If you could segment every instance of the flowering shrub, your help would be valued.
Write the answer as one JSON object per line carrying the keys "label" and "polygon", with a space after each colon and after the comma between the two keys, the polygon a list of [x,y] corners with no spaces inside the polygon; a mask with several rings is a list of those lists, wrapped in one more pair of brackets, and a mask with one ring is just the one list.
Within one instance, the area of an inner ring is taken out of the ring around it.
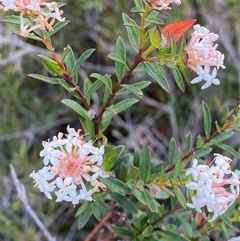
{"label": "flowering shrub", "polygon": [[[166,66],[170,71],[177,86],[181,91],[185,91],[185,85],[205,81],[200,89],[206,89],[212,85],[220,85],[220,81],[217,77],[217,71],[220,67],[224,70],[224,54],[217,50],[218,44],[215,43],[219,36],[196,23],[197,19],[186,19],[165,25],[160,15],[175,6],[180,5],[182,1],[145,0],[134,0],[135,6],[131,11],[137,20],[123,13],[123,21],[127,31],[128,40],[135,53],[135,59],[129,64],[125,41],[122,37],[117,38],[115,52],[109,53],[108,58],[115,63],[115,76],[93,73],[83,80],[79,80],[79,73],[84,63],[93,53],[94,49],[85,50],[77,60],[69,44],[63,51],[60,58],[53,45],[52,37],[69,23],[63,16],[63,11],[58,9],[64,4],[41,0],[1,0],[0,5],[3,11],[10,11],[15,14],[3,16],[2,22],[19,24],[19,35],[42,43],[50,55],[38,54],[49,75],[29,74],[32,78],[52,84],[61,86],[71,94],[72,98],[60,101],[78,115],[83,133],[68,126],[65,134],[61,133],[49,140],[43,142],[43,150],[39,152],[43,160],[44,168],[30,174],[39,190],[45,194],[48,199],[52,199],[52,192],[56,197],[56,202],[66,201],[72,203],[76,210],[79,229],[83,228],[93,215],[99,222],[86,238],[87,241],[92,240],[98,231],[107,227],[107,240],[130,240],[135,241],[164,240],[209,240],[208,236],[211,230],[220,226],[224,227],[221,231],[228,238],[236,235],[233,226],[240,218],[233,212],[239,197],[240,174],[238,170],[231,170],[231,158],[218,154],[213,154],[215,158],[211,161],[213,147],[224,151],[236,159],[240,159],[240,154],[232,147],[222,143],[240,130],[240,104],[236,103],[234,109],[227,116],[223,125],[215,123],[215,131],[212,131],[212,122],[210,110],[206,103],[202,102],[204,137],[199,136],[194,142],[190,133],[184,137],[184,150],[177,146],[176,140],[172,138],[169,143],[167,160],[159,161],[158,165],[153,165],[151,154],[148,147],[130,153],[121,146],[113,146],[105,135],[115,116],[132,107],[143,98],[145,89],[154,81],[168,94],[173,93],[166,74]],[[131,77],[136,72],[146,73],[151,81],[131,82]],[[93,105],[94,94],[99,97],[99,107]],[[192,32],[188,42],[183,35],[188,31]],[[116,210],[123,209],[124,216]],[[49,241],[49,235],[44,234]],[[192,167],[188,167],[192,161]],[[119,96],[123,97],[120,101]]]}

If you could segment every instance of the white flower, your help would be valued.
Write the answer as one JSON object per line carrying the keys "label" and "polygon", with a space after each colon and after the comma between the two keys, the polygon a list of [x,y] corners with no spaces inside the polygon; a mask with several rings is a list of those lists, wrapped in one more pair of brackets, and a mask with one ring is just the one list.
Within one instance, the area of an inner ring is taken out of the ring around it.
{"label": "white flower", "polygon": [[58,177],[56,180],[56,184],[59,189],[59,191],[55,192],[55,193],[57,197],[56,203],[57,202],[64,200],[68,201],[68,196],[69,192],[76,189],[76,185],[73,183],[72,182],[72,178],[70,177],[65,178],[64,181],[60,178]]}
{"label": "white flower", "polygon": [[4,6],[3,9],[4,11],[13,10],[16,8],[15,3],[14,5],[15,1],[16,0],[2,0],[2,5]]}
{"label": "white flower", "polygon": [[211,84],[218,85],[220,84],[220,82],[217,78],[216,80],[217,73],[217,69],[215,67],[212,72],[212,75],[208,75],[203,78],[206,82],[201,88],[201,89],[205,89],[209,87]]}
{"label": "white flower", "polygon": [[202,81],[202,80],[207,78],[211,75],[209,74],[210,68],[210,66],[206,65],[204,67],[200,66],[197,67],[197,72],[198,76],[191,81],[192,84],[198,83]]}
{"label": "white flower", "polygon": [[198,160],[196,159],[193,160],[192,168],[187,169],[186,171],[186,175],[192,174],[193,177],[195,181],[197,180],[200,172],[203,171],[207,170],[210,168],[206,165],[198,165]]}
{"label": "white flower", "polygon": [[58,150],[54,150],[52,146],[49,142],[45,142],[43,143],[44,149],[40,152],[40,156],[45,158],[44,159],[43,161],[45,166],[46,165],[50,164],[49,163],[49,162],[54,165],[58,164],[58,157],[59,157],[61,153],[62,152]]}

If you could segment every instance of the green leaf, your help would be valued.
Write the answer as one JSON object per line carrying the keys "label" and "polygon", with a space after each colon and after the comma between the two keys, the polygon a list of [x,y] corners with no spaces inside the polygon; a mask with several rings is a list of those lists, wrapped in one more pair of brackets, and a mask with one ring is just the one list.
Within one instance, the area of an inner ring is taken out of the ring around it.
{"label": "green leaf", "polygon": [[77,211],[75,216],[79,216],[80,215],[88,209],[91,209],[90,205],[91,207],[91,203],[88,201],[84,201],[83,203]]}
{"label": "green leaf", "polygon": [[177,233],[177,232],[170,231],[168,230],[164,230],[164,232],[162,232],[158,231],[158,235],[159,233],[163,238],[164,236],[165,240],[170,241],[190,241],[190,239],[188,239],[182,235]]}
{"label": "green leaf", "polygon": [[145,183],[147,183],[149,177],[151,166],[151,156],[150,152],[148,148],[144,148],[141,154],[140,158],[139,175],[140,179]]}
{"label": "green leaf", "polygon": [[122,207],[127,211],[131,213],[136,214],[138,213],[138,209],[136,207],[129,199],[122,195],[118,193],[110,193],[111,197]]}
{"label": "green leaf", "polygon": [[[145,88],[152,83],[149,81],[141,81],[136,83],[135,83],[131,85],[122,84],[121,86],[122,88],[115,94],[118,95],[126,95],[130,93],[134,93],[133,92],[131,88],[135,89],[135,93],[136,92],[137,92],[136,90],[141,90]],[[127,88],[124,87],[127,86]]]}
{"label": "green leaf", "polygon": [[75,57],[73,51],[70,46],[68,46],[69,50],[65,58],[66,66],[67,70],[70,75],[72,75],[72,71],[75,63]]}
{"label": "green leaf", "polygon": [[107,75],[103,76],[97,73],[92,73],[90,76],[90,77],[95,78],[99,80],[108,88],[109,92],[113,91],[112,90],[110,84],[109,86],[109,82],[108,80],[109,76]]}
{"label": "green leaf", "polygon": [[145,62],[143,63],[146,73],[150,76],[155,80],[156,80],[159,85],[168,93],[169,93],[170,87],[167,81],[164,76],[160,74],[159,70],[155,67],[154,63]]}
{"label": "green leaf", "polygon": [[118,53],[110,53],[107,57],[115,61],[120,63],[126,67],[128,70],[128,67],[126,63]]}
{"label": "green leaf", "polygon": [[116,52],[121,58],[124,63],[124,64],[121,63],[117,61],[115,62],[116,76],[119,81],[123,76],[125,71],[126,61],[126,52],[125,45],[121,37],[118,37],[116,44]]}
{"label": "green leaf", "polygon": [[125,236],[132,237],[133,235],[133,233],[127,229],[126,228],[118,227],[114,225],[111,225],[111,229],[116,233],[120,235]]}
{"label": "green leaf", "polygon": [[86,141],[91,140],[93,140],[95,136],[94,126],[93,121],[88,118],[87,119],[82,117],[80,117],[80,120],[84,133],[88,134],[85,137],[85,139]]}
{"label": "green leaf", "polygon": [[155,47],[158,48],[159,48],[160,45],[162,40],[161,38],[161,34],[160,31],[157,26],[152,27],[149,31],[149,35],[151,44]]}
{"label": "green leaf", "polygon": [[195,152],[196,157],[199,158],[208,154],[212,151],[212,148],[210,147],[204,147],[200,149]]}
{"label": "green leaf", "polygon": [[44,55],[40,54],[36,55],[41,58],[43,63],[43,64],[47,70],[47,71],[53,75],[61,75],[62,73],[61,69],[57,63],[57,62],[50,58]]}
{"label": "green leaf", "polygon": [[120,86],[124,89],[127,89],[129,92],[134,94],[140,98],[144,97],[143,96],[143,92],[138,88],[132,85],[124,84],[123,84]]}
{"label": "green leaf", "polygon": [[130,43],[135,50],[138,51],[139,46],[140,42],[140,32],[139,27],[133,19],[132,19],[127,15],[123,13],[122,15],[124,23],[124,24],[126,27],[127,32],[129,40]]}
{"label": "green leaf", "polygon": [[[158,209],[159,205],[155,200],[149,193],[147,190],[145,190],[142,195],[142,198],[151,211],[152,212],[158,213]],[[140,199],[139,201],[141,201]]]}
{"label": "green leaf", "polygon": [[143,13],[144,11],[144,9],[142,8],[137,7],[133,7],[130,11],[132,13]]}
{"label": "green leaf", "polygon": [[197,138],[197,143],[196,144],[197,148],[200,148],[204,146],[205,142],[203,138],[199,135]]}
{"label": "green leaf", "polygon": [[185,90],[185,85],[184,85],[182,76],[178,68],[176,67],[177,68],[173,68],[172,71],[174,78],[176,83],[180,89],[180,90],[184,92]]}
{"label": "green leaf", "polygon": [[100,221],[101,220],[101,216],[99,204],[96,200],[95,202],[92,202],[91,205],[92,213],[97,220]]}
{"label": "green leaf", "polygon": [[202,105],[203,116],[204,122],[204,128],[206,137],[209,137],[211,133],[211,127],[212,123],[210,111],[206,103],[203,100]]}
{"label": "green leaf", "polygon": [[186,206],[186,201],[182,192],[179,187],[175,186],[174,188],[174,192],[176,196],[177,199],[181,205],[185,210]]}
{"label": "green leaf", "polygon": [[118,146],[111,149],[111,150],[104,154],[103,161],[103,165],[105,170],[108,171],[112,168],[119,156],[123,150],[123,146]]}
{"label": "green leaf", "polygon": [[182,160],[181,159],[177,159],[179,160],[177,161],[175,166],[174,169],[174,174],[173,178],[175,181],[178,180],[178,176],[179,177],[182,170]]}
{"label": "green leaf", "polygon": [[216,142],[215,143],[214,138],[211,142],[213,143],[219,148],[225,151],[226,151],[231,154],[235,157],[238,157],[236,158],[240,159],[240,153],[239,153],[231,147],[225,144]]}
{"label": "green leaf", "polygon": [[174,162],[176,154],[177,148],[176,142],[174,138],[171,138],[170,142],[169,142],[168,157],[168,161],[169,165],[172,165]]}
{"label": "green leaf", "polygon": [[178,65],[180,66],[178,66],[181,73],[185,80],[186,80],[189,84],[192,78],[191,73],[187,67],[182,63],[180,64]]}
{"label": "green leaf", "polygon": [[224,213],[225,214],[220,215],[220,217],[228,227],[232,229],[233,227],[232,223],[228,216]]}
{"label": "green leaf", "polygon": [[116,115],[121,112],[127,109],[139,101],[140,100],[138,100],[134,98],[128,98],[130,99],[126,99],[121,101],[116,104],[109,107],[108,110],[112,111],[113,114]]}
{"label": "green leaf", "polygon": [[217,136],[216,137],[215,136],[213,140],[214,142],[215,143],[220,143],[230,138],[234,133],[233,131],[226,131],[221,133]]}
{"label": "green leaf", "polygon": [[95,50],[96,49],[88,49],[88,50],[81,54],[81,55],[73,67],[72,73],[73,75],[77,74],[82,65],[86,60],[87,59],[88,59]]}
{"label": "green leaf", "polygon": [[130,189],[121,181],[115,178],[114,178],[108,177],[110,178],[101,178],[101,182],[107,186],[107,188],[113,191],[120,192],[122,192],[126,194],[130,194]]}
{"label": "green leaf", "polygon": [[170,44],[171,50],[170,48],[171,52],[171,58],[174,59],[176,55],[176,42],[175,42],[173,37],[171,35],[170,37]]}
{"label": "green leaf", "polygon": [[70,50],[71,52],[71,48],[68,44],[67,48],[66,46],[63,51],[61,60],[64,61],[66,57],[69,52]]}
{"label": "green leaf", "polygon": [[[160,25],[164,25],[164,21],[158,18],[154,18],[148,17],[146,20],[147,23],[150,24]],[[158,48],[160,46],[159,44]]]}
{"label": "green leaf", "polygon": [[81,99],[78,93],[75,91],[78,87],[74,88],[71,86],[73,85],[71,85],[64,80],[60,80],[62,81],[59,81],[59,84],[64,88],[76,98],[79,99]]}
{"label": "green leaf", "polygon": [[69,21],[65,20],[67,21],[58,22],[53,26],[53,30],[49,32],[44,36],[47,38],[48,38],[55,34],[70,22],[71,21]]}
{"label": "green leaf", "polygon": [[84,118],[89,119],[87,111],[80,105],[75,101],[68,99],[63,99],[61,102],[69,107],[77,113]]}
{"label": "green leaf", "polygon": [[139,173],[139,168],[135,167],[136,166],[131,166],[128,170],[127,174],[126,181],[133,180],[137,180]]}
{"label": "green leaf", "polygon": [[[107,75],[108,79],[107,77],[106,80],[108,84],[106,86],[105,84],[104,93],[103,102],[105,103],[107,99],[112,92],[112,79],[108,76]],[[111,92],[108,88],[108,86],[110,86]]]}
{"label": "green leaf", "polygon": [[93,209],[89,208],[85,210],[84,210],[78,218],[78,229],[79,229],[83,228],[90,218],[92,214],[92,210]]}
{"label": "green leaf", "polygon": [[189,133],[184,137],[185,149],[186,154],[190,149],[191,145],[191,132],[187,132]]}
{"label": "green leaf", "polygon": [[50,84],[58,84],[60,83],[58,82],[63,80],[59,78],[54,78],[41,75],[37,74],[29,74],[26,76],[32,77],[32,78],[40,80],[46,82]]}
{"label": "green leaf", "polygon": [[[100,87],[104,84],[103,83],[102,81],[98,79],[99,80],[94,81],[94,83],[89,87],[88,88],[85,84],[84,95],[87,97],[89,97],[100,88],[102,88]],[[90,83],[90,81],[87,82]]]}
{"label": "green leaf", "polygon": [[158,58],[160,58],[165,55],[169,52],[170,48],[168,45],[167,47],[163,48],[157,53],[155,57]]}
{"label": "green leaf", "polygon": [[189,221],[186,220],[179,212],[175,212],[174,215],[179,221],[183,226],[185,229],[189,237],[192,237],[193,233],[193,231],[191,225],[190,226]]}
{"label": "green leaf", "polygon": [[154,230],[154,227],[152,225],[148,225],[150,226],[147,226],[146,230],[145,228],[144,231],[143,230],[142,234],[144,237],[149,237],[153,234]]}
{"label": "green leaf", "polygon": [[134,2],[136,6],[136,7],[144,9],[144,7],[142,1],[143,0],[134,0]]}

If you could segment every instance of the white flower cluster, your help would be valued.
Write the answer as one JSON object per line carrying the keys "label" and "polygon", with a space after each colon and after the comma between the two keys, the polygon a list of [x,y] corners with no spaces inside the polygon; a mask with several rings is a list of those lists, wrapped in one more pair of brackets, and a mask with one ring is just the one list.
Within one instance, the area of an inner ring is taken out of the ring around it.
{"label": "white flower cluster", "polygon": [[[216,43],[214,46],[214,42],[220,37],[216,34],[212,33],[206,28],[199,25],[194,25],[193,27],[195,31],[192,33],[190,41],[185,48],[186,53],[188,58],[186,63],[187,67],[191,69],[199,75],[190,82],[193,84],[198,83],[204,80],[205,84],[200,89],[206,89],[212,84],[219,85],[220,81],[216,78],[217,74],[217,69],[222,68],[224,69],[225,67],[223,64],[224,59],[224,55],[220,53],[220,52],[216,50],[218,46]],[[210,67],[214,67],[212,71]]]}
{"label": "white flower cluster", "polygon": [[[56,2],[48,2],[48,0],[4,0],[0,1],[0,9],[1,7],[5,11],[11,10],[15,12],[20,13],[20,23],[21,35],[25,37],[31,32],[36,29],[40,29],[45,30],[52,31],[56,19],[61,22],[65,20],[65,18],[62,18],[63,11],[58,8]],[[32,20],[33,26],[28,26],[24,21],[24,17],[26,14],[28,18]]]}
{"label": "white flower cluster", "polygon": [[[99,148],[93,146],[93,141],[85,142],[80,134],[80,130],[76,131],[75,129],[68,126],[67,128],[68,134],[64,137],[63,133],[59,133],[58,136],[54,136],[52,141],[43,142],[44,149],[40,152],[40,156],[44,157],[43,162],[45,166],[37,172],[33,172],[30,176],[36,183],[35,185],[50,199],[52,199],[51,192],[55,191],[57,197],[56,202],[65,201],[70,202],[74,205],[78,203],[81,200],[87,200],[92,201],[92,193],[99,191],[99,187],[104,190],[106,188],[104,184],[97,180],[100,177],[105,178],[109,176],[101,169],[104,151],[104,145]],[[91,188],[85,184],[90,183]]]}
{"label": "white flower cluster", "polygon": [[[226,212],[229,206],[232,205],[236,198],[240,198],[239,193],[239,187],[240,183],[239,176],[231,171],[230,162],[231,164],[232,160],[226,157],[219,154],[215,154],[215,157],[212,162],[210,166],[198,164],[198,160],[194,158],[193,163],[191,168],[187,169],[186,174],[187,175],[191,174],[193,178],[193,181],[186,184],[187,189],[195,190],[195,196],[193,196],[192,201],[194,203],[188,203],[186,204],[188,207],[196,209],[197,212],[202,213],[202,208],[207,208],[208,213],[213,213],[213,217],[208,221],[211,222],[221,215]],[[227,179],[224,179],[225,174],[231,174],[231,178]],[[225,185],[231,186],[226,189]]]}

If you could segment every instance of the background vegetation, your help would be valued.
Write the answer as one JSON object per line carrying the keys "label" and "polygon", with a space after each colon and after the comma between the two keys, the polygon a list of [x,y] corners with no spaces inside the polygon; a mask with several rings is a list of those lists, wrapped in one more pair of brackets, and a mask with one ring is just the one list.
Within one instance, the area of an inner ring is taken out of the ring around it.
{"label": "background vegetation", "polygon": [[[38,170],[42,165],[42,160],[39,156],[42,140],[46,140],[60,131],[65,132],[65,128],[69,124],[75,128],[81,128],[76,114],[59,102],[62,98],[71,97],[59,86],[51,85],[26,77],[30,73],[47,74],[36,54],[46,52],[41,44],[17,36],[12,33],[16,26],[1,23],[0,27],[1,35],[1,85],[0,128],[1,132],[0,143],[1,177],[0,184],[1,221],[0,240],[12,241],[21,240],[44,240],[42,234],[25,212],[17,195],[9,173],[9,164],[13,164],[18,176],[25,185],[30,203],[46,226],[59,241],[82,240],[94,227],[96,220],[92,219],[83,230],[78,231],[74,215],[77,209],[66,203],[57,203],[50,201],[34,187],[28,175],[34,170]],[[152,151],[153,163],[158,163],[166,159],[169,140],[173,135],[180,149],[183,144],[183,138],[190,130],[195,138],[203,133],[202,122],[201,103],[202,99],[208,104],[212,112],[212,119],[222,124],[226,117],[228,108],[232,109],[239,99],[240,75],[240,58],[239,19],[240,3],[235,0],[227,0],[197,1],[183,0],[182,5],[173,7],[169,17],[163,16],[166,23],[185,18],[196,18],[198,24],[204,25],[210,30],[220,35],[219,41],[220,51],[225,54],[225,60],[226,70],[218,71],[221,86],[211,86],[208,90],[200,91],[200,85],[188,85],[184,94],[176,87],[170,72],[166,75],[172,89],[168,96],[158,85],[153,83],[147,88],[144,98],[130,110],[113,119],[110,129],[105,133],[111,143],[125,145],[127,151],[148,146]],[[120,35],[127,42],[126,30],[122,23],[121,13],[129,11],[133,5],[132,1],[126,0],[77,0],[68,0],[64,9],[66,18],[71,22],[53,40],[56,51],[61,51],[69,43],[77,56],[89,48],[96,48],[95,52],[84,66],[80,76],[84,80],[92,71],[114,75],[114,63],[106,57],[114,49],[116,38]],[[230,140],[230,145],[240,152],[239,140],[240,135]],[[135,82],[150,78],[143,75],[136,74],[128,81]],[[127,53],[129,63],[134,56],[134,52],[128,44]],[[213,233],[213,240],[225,241],[225,237],[218,237]],[[97,95],[93,102],[93,108],[98,108],[98,100]],[[132,14],[133,19],[139,20],[137,15]]]}

